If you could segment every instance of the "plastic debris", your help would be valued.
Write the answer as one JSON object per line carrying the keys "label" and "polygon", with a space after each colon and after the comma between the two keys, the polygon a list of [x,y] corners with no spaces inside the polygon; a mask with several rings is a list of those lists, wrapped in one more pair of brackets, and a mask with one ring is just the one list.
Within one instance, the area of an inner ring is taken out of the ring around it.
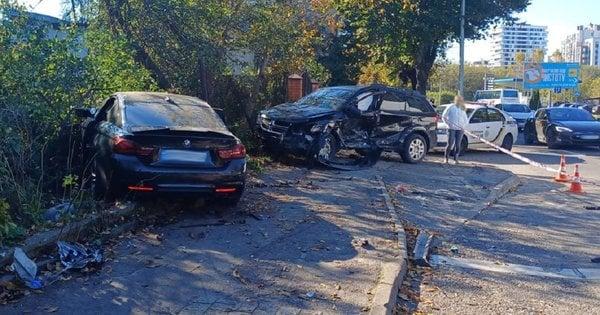
{"label": "plastic debris", "polygon": [[591,261],[593,263],[600,263],[600,257],[595,257],[597,258],[592,258]]}
{"label": "plastic debris", "polygon": [[308,292],[306,293],[306,297],[311,298],[311,299],[315,297],[316,295],[317,294],[313,291]]}
{"label": "plastic debris", "polygon": [[43,281],[36,276],[38,271],[37,266],[34,261],[31,260],[21,248],[17,247],[14,251],[14,260],[12,265],[12,269],[16,272],[18,276],[24,283],[28,287],[34,289],[40,289],[43,285]]}
{"label": "plastic debris", "polygon": [[60,218],[66,214],[72,214],[76,212],[76,209],[74,205],[70,202],[66,202],[55,206],[46,210],[44,214],[44,219],[47,221],[57,222]]}
{"label": "plastic debris", "polygon": [[81,269],[91,264],[98,264],[102,262],[103,258],[101,251],[97,249],[92,250],[78,243],[70,243],[59,241],[57,244],[61,262],[65,268],[65,270],[74,269]]}
{"label": "plastic debris", "polygon": [[457,254],[459,250],[458,246],[454,245],[452,245],[450,249],[451,252],[455,254]]}

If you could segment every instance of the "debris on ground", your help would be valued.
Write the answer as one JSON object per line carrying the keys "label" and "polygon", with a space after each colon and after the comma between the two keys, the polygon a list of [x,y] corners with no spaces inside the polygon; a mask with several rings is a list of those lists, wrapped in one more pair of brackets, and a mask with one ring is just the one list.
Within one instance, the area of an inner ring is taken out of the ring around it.
{"label": "debris on ground", "polygon": [[26,286],[32,289],[38,289],[42,288],[43,284],[42,280],[37,277],[38,270],[37,266],[33,260],[31,260],[21,248],[17,247],[14,251],[14,260],[11,266],[18,276],[23,282]]}
{"label": "debris on ground", "polygon": [[408,193],[409,191],[409,187],[406,185],[400,184],[396,186],[396,192],[404,194],[404,193]]}
{"label": "debris on ground", "polygon": [[98,264],[102,263],[103,257],[102,252],[98,249],[90,249],[78,243],[70,243],[59,241],[57,244],[61,262],[65,268],[65,270],[74,269],[82,269],[86,267],[90,264]]}
{"label": "debris on ground", "polygon": [[366,239],[362,239],[363,238],[359,239],[353,239],[352,242],[353,246],[358,247],[367,248],[369,245],[369,241]]}
{"label": "debris on ground", "polygon": [[76,213],[77,210],[74,205],[70,202],[65,202],[50,208],[45,211],[44,215],[44,219],[47,221],[55,222],[65,215],[72,214]]}
{"label": "debris on ground", "polygon": [[450,248],[450,251],[455,254],[458,254],[459,249],[458,246],[454,245],[453,244]]}
{"label": "debris on ground", "polygon": [[306,293],[306,297],[311,299],[315,297],[316,296],[316,292],[312,291]]}
{"label": "debris on ground", "polygon": [[594,257],[596,258],[592,258],[591,261],[593,263],[600,263],[600,257]]}
{"label": "debris on ground", "polygon": [[232,272],[232,276],[242,283],[242,284],[247,285],[248,285],[248,281],[242,277],[242,276],[240,272],[236,267]]}

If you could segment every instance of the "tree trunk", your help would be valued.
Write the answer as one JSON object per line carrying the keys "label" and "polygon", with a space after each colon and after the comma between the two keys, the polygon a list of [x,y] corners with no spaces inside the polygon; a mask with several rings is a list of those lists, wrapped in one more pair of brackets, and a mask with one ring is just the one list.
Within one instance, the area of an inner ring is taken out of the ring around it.
{"label": "tree trunk", "polygon": [[420,48],[417,53],[415,57],[415,68],[417,72],[417,85],[416,90],[420,92],[422,95],[426,96],[427,89],[428,85],[428,81],[430,76],[431,70],[437,57],[438,51],[438,45],[424,43]]}

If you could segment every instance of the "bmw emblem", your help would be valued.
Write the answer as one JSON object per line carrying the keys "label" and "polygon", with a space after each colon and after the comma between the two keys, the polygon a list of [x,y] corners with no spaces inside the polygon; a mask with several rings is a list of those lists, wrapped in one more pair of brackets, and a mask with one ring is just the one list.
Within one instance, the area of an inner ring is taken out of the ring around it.
{"label": "bmw emblem", "polygon": [[184,140],[183,144],[185,148],[190,148],[191,146],[191,141],[187,139],[185,140]]}

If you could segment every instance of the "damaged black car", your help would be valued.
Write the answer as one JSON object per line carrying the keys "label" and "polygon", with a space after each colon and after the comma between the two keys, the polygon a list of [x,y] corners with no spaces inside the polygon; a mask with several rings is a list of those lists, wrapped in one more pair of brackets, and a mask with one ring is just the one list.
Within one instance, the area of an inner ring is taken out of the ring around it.
{"label": "damaged black car", "polygon": [[383,151],[398,152],[406,163],[417,163],[423,160],[426,155],[436,142],[436,128],[438,117],[433,107],[426,98],[417,92],[378,85],[369,86],[345,86],[322,88],[293,103],[282,104],[260,112],[258,118],[259,134],[266,150],[275,153],[285,152],[304,156],[310,160],[335,168],[351,170],[374,165]]}

